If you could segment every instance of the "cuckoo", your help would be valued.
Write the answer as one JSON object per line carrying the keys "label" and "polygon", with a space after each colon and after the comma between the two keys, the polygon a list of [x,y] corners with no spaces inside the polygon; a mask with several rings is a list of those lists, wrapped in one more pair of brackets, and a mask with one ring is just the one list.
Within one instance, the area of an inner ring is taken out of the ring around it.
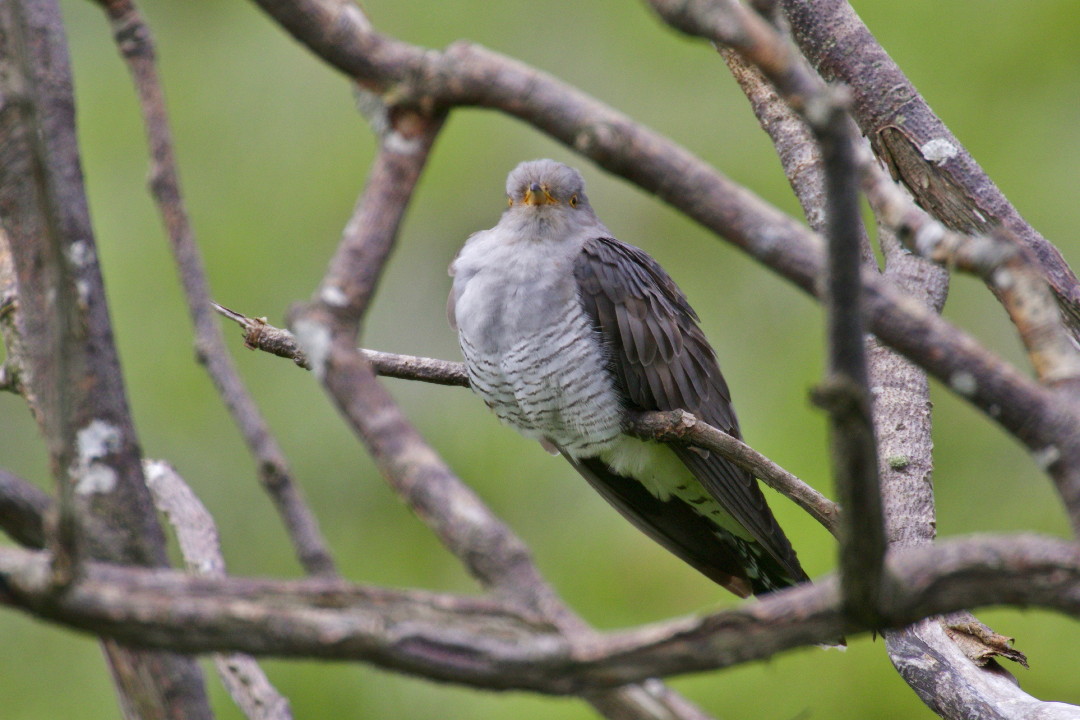
{"label": "cuckoo", "polygon": [[615,239],[591,208],[580,173],[551,159],[521,163],[507,178],[508,207],[495,227],[471,235],[449,268],[453,279],[447,314],[458,335],[472,388],[503,422],[565,457],[598,493],[639,529],[706,576],[740,597],[772,591],[807,580],[791,545],[772,514],[754,476],[713,452],[640,440],[625,433],[631,411],[684,410],[738,438],[738,424],[716,356],[698,324],[698,317],[669,275],[644,251]]}

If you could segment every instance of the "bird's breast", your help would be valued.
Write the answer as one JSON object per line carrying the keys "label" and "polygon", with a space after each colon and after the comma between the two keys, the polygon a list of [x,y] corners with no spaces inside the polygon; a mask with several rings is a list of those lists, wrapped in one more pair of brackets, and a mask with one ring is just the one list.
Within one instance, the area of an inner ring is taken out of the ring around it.
{"label": "bird's breast", "polygon": [[572,274],[558,279],[537,272],[509,278],[506,265],[488,272],[476,272],[457,291],[456,316],[460,343],[473,388],[500,418],[530,438],[547,439],[573,455],[592,456],[604,450],[622,431],[623,404],[610,372],[603,343],[580,304]]}

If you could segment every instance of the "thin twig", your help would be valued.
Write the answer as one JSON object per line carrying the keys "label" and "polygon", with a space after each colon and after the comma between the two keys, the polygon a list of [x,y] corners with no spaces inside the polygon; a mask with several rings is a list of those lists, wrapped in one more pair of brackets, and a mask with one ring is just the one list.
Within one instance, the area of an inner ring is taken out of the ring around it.
{"label": "thin twig", "polygon": [[692,445],[718,454],[742,467],[801,507],[831,533],[837,536],[841,517],[840,507],[809,485],[742,441],[682,411],[636,413],[628,432],[637,437],[661,442]]}
{"label": "thin twig", "polygon": [[[367,349],[359,349],[378,375],[399,379],[416,380],[440,385],[468,387],[469,382],[467,373],[462,363],[431,358],[396,354]],[[244,333],[244,345],[250,349],[262,351],[293,360],[299,367],[310,370],[310,363],[293,334],[286,329],[273,326],[263,317],[250,317],[215,303],[211,303],[215,310],[240,325]]]}
{"label": "thin twig", "polygon": [[194,328],[196,351],[257,463],[260,481],[271,497],[283,521],[299,561],[309,574],[336,575],[335,564],[313,514],[292,476],[283,452],[240,378],[209,304],[209,287],[203,262],[182,196],[164,97],[157,71],[152,34],[131,0],[94,0],[107,11],[119,50],[130,70],[138,96],[148,138],[151,166],[150,189],[165,225]]}
{"label": "thin twig", "polygon": [[[795,502],[823,525],[831,533],[836,534],[840,511],[837,505],[797,477],[741,441],[683,411],[637,413],[628,432],[640,438],[665,442],[694,445],[718,453],[750,471],[771,487]],[[444,385],[467,387],[469,382],[463,363],[450,361],[360,349],[359,353],[365,358],[377,375]],[[310,369],[307,361],[293,335],[287,330],[270,325],[265,318],[252,318],[214,303],[218,312],[236,322],[244,329],[244,346],[292,359],[298,366]]]}

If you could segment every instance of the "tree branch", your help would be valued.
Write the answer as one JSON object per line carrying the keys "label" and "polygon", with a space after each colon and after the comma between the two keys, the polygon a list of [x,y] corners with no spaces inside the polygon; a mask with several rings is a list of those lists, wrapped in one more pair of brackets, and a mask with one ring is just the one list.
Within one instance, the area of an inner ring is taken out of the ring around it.
{"label": "tree branch", "polygon": [[821,151],[828,263],[823,301],[827,312],[829,359],[827,377],[815,393],[815,402],[829,412],[834,473],[841,504],[848,509],[841,524],[840,563],[847,608],[863,619],[873,619],[883,588],[882,567],[886,546],[877,471],[877,458],[867,379],[861,295],[861,246],[864,236],[859,206],[856,164],[857,136],[838,93],[827,88],[784,39],[763,18],[736,0],[696,1],[649,0],[667,24],[680,30],[732,48],[770,80],[782,98],[803,118]]}
{"label": "tree branch", "polygon": [[[224,557],[221,552],[219,535],[213,517],[172,466],[162,461],[145,461],[144,466],[147,482],[157,508],[168,520],[173,527],[187,570],[195,576],[221,578],[226,577]],[[253,657],[240,653],[215,654],[213,658],[218,674],[233,700],[249,720],[291,720],[293,716],[287,699],[276,691]]]}
{"label": "tree branch", "polygon": [[864,135],[869,138],[877,156],[888,166],[892,174],[908,188],[921,207],[947,226],[960,232],[986,233],[999,223],[1034,253],[1075,335],[1080,331],[1080,283],[1057,249],[1034,230],[1020,215],[930,107],[857,16],[846,0],[782,0],[781,4],[791,24],[794,38],[801,50],[826,80],[844,82],[853,90],[853,113]]}
{"label": "tree branch", "polygon": [[[869,341],[869,368],[874,397],[874,424],[877,434],[887,534],[891,547],[907,547],[932,543],[935,534],[929,389],[925,374],[871,337]],[[900,674],[937,714],[958,720],[974,717],[1019,720],[1035,716],[1077,718],[1080,708],[1044,702],[1021,691],[1001,666],[984,659],[1004,652],[1024,663],[1023,654],[978,642],[975,649],[983,655],[976,665],[942,629],[944,620],[933,617],[906,628],[884,632],[889,655]],[[757,118],[776,146],[782,164],[812,228],[819,231],[826,221],[821,158],[815,151],[809,130],[757,71],[732,50],[722,49],[723,57],[747,96]],[[879,238],[885,258],[885,274],[912,295],[925,297],[928,305],[939,313],[948,289],[948,272],[902,250],[889,227],[879,225]],[[933,222],[902,197],[904,193],[882,177],[875,166],[863,162],[863,177],[878,181],[877,193],[893,202],[893,209],[912,209],[916,220]],[[884,213],[871,188],[868,192],[876,213],[896,228],[898,221]],[[864,261],[874,267],[873,257],[864,250]],[[968,614],[969,622],[978,623]]]}
{"label": "tree branch", "polygon": [[317,522],[293,477],[284,454],[243,383],[228,351],[223,335],[210,307],[208,280],[190,219],[183,201],[164,96],[156,68],[156,54],[151,33],[132,0],[95,0],[108,14],[117,46],[131,73],[137,93],[147,134],[151,164],[149,185],[166,229],[194,328],[196,352],[257,463],[260,482],[271,497],[283,521],[300,563],[309,574],[336,574],[335,565]]}
{"label": "tree branch", "polygon": [[[90,563],[84,578],[60,598],[41,591],[41,578],[48,570],[48,554],[17,549],[0,549],[0,600],[74,628],[148,646],[195,652],[232,650],[264,655],[362,661],[423,677],[495,689],[523,689],[566,695],[676,674],[718,669],[769,657],[779,652],[869,630],[867,625],[843,617],[835,578],[778,592],[733,609],[569,641],[544,620],[490,599],[352,586],[333,580],[270,581],[239,578],[200,578],[170,570],[151,570]],[[897,580],[895,593],[883,598],[881,621],[888,627],[904,626],[928,616],[967,607],[1012,604],[1045,608],[1080,617],[1080,546],[1040,535],[971,536],[888,556],[888,570]]]}
{"label": "tree branch", "polygon": [[992,227],[987,234],[973,236],[951,231],[915,206],[909,197],[887,178],[873,159],[866,157],[861,162],[862,184],[868,199],[881,221],[894,230],[907,249],[946,267],[954,268],[979,276],[1001,301],[1016,327],[1041,382],[1076,396],[1080,385],[1080,354],[1041,270],[1031,255],[1007,229]]}
{"label": "tree branch", "polygon": [[[526,545],[482,503],[472,490],[459,480],[423,440],[376,378],[364,357],[355,348],[358,328],[394,244],[399,224],[441,125],[443,117],[403,108],[388,108],[362,94],[364,104],[375,108],[374,123],[380,142],[375,165],[335,255],[311,303],[294,311],[292,324],[314,372],[373,457],[389,484],[478,580],[502,597],[575,637],[588,637],[592,630],[566,607],[536,569]],[[581,695],[609,718],[690,720],[705,717],[697,708],[662,688],[637,686]]]}
{"label": "tree branch", "polygon": [[[69,64],[59,7],[54,0],[0,3],[0,138],[0,216],[10,243],[19,290],[18,324],[28,376],[58,489],[59,523],[49,545],[57,550],[48,593],[54,593],[77,576],[81,557],[159,567],[167,564],[164,539],[141,470],[138,441],[130,414],[115,346],[82,180]],[[126,717],[163,718],[180,714],[193,720],[211,717],[199,666],[191,659],[165,653],[137,651],[106,642],[105,647]]]}
{"label": "tree branch", "polygon": [[44,547],[46,539],[45,518],[47,513],[53,506],[53,499],[35,485],[3,469],[0,469],[0,527],[15,541],[27,547],[38,549]]}
{"label": "tree branch", "polygon": [[766,484],[797,504],[835,536],[839,533],[841,512],[839,506],[812,487],[747,444],[683,411],[637,412],[627,433],[642,439],[685,445],[691,445],[720,455],[752,473]]}
{"label": "tree branch", "polygon": [[[719,454],[753,473],[768,485],[790,499],[804,509],[831,533],[836,535],[840,513],[837,505],[813,488],[745,443],[683,411],[637,413],[627,432],[642,439],[696,446]],[[443,385],[468,387],[468,376],[462,363],[429,358],[395,354],[360,348],[359,353],[365,358],[376,375]],[[214,303],[217,312],[237,323],[244,331],[244,346],[294,360],[301,368],[310,369],[310,364],[291,332],[271,325],[263,318],[252,318]]]}

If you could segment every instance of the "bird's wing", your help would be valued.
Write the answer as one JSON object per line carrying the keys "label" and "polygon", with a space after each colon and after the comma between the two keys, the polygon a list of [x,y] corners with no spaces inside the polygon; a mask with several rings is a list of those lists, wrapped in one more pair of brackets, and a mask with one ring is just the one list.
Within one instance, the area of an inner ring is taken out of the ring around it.
{"label": "bird's wing", "polygon": [[642,532],[706,576],[718,584],[741,597],[748,597],[754,588],[743,563],[749,544],[733,536],[724,535],[731,542],[727,552],[716,552],[719,536],[685,503],[674,501],[661,501],[636,480],[613,473],[599,458],[575,458],[564,452],[566,458],[597,492]]}
{"label": "bird's wing", "polygon": [[[599,237],[586,241],[574,267],[581,301],[608,348],[613,372],[631,407],[641,410],[684,410],[738,438],[738,425],[727,386],[710,345],[697,324],[697,316],[678,287],[657,262],[641,250],[611,238]],[[806,578],[790,544],[772,514],[754,476],[718,455],[687,448],[672,448],[713,497],[777,560],[795,582]]]}

